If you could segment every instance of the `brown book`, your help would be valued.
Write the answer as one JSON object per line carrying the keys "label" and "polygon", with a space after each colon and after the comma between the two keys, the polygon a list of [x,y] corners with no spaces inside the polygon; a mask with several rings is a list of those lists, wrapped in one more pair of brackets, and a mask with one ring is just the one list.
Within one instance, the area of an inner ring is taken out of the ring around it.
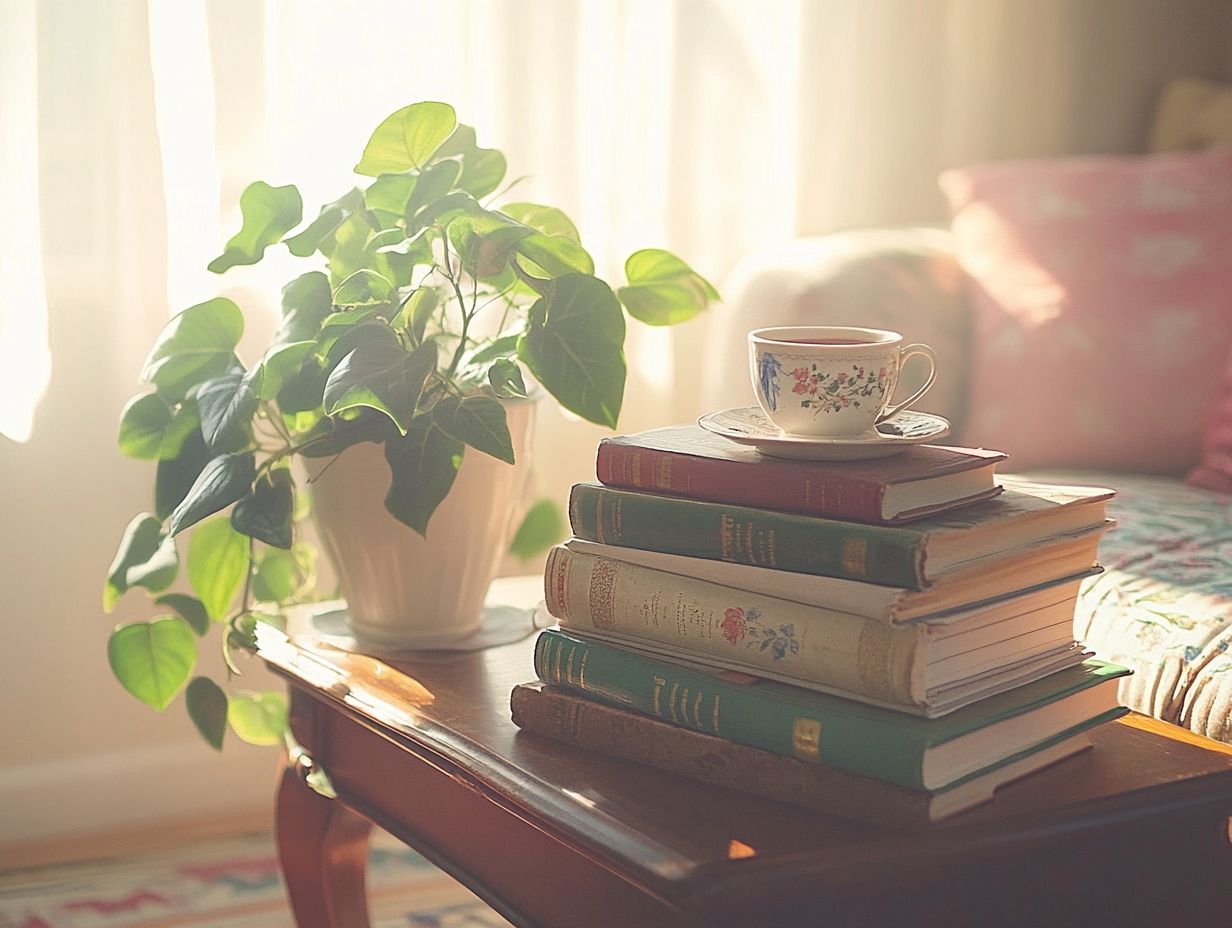
{"label": "brown book", "polygon": [[690,424],[600,440],[596,467],[598,480],[607,486],[646,490],[683,497],[879,524],[892,524],[913,520],[1000,493],[994,479],[995,466],[1007,457],[1000,451],[922,445],[892,457],[869,461],[841,462],[796,461],[772,458]]}
{"label": "brown book", "polygon": [[643,764],[712,784],[804,807],[835,816],[890,828],[921,828],[993,799],[996,788],[1086,749],[1091,744],[1085,731],[1052,743],[1042,749],[976,775],[938,793],[916,790],[748,746],[593,701],[539,681],[516,686],[511,693],[512,719],[523,730],[615,757]]}

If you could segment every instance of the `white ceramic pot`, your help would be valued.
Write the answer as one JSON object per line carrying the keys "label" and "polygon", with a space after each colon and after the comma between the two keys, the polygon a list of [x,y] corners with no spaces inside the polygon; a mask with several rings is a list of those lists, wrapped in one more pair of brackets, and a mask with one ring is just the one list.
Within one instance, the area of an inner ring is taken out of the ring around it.
{"label": "white ceramic pot", "polygon": [[516,463],[512,466],[468,447],[452,489],[431,518],[425,537],[390,516],[383,504],[392,480],[382,444],[368,442],[351,446],[335,460],[306,460],[313,482],[314,516],[323,546],[337,571],[353,635],[358,642],[384,648],[442,648],[461,641],[482,626],[484,598],[509,543],[528,476],[535,403],[527,400],[505,403]]}

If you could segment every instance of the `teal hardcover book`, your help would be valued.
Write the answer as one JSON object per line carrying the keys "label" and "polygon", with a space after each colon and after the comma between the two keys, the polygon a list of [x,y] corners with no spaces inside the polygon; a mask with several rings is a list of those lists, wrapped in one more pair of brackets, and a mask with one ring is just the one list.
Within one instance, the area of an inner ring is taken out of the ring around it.
{"label": "teal hardcover book", "polygon": [[980,771],[1125,713],[1117,701],[1116,679],[1129,673],[1126,668],[1094,660],[1057,672],[936,719],[926,719],[743,674],[710,672],[703,668],[551,629],[541,633],[535,648],[535,670],[542,681],[580,693],[592,699],[754,747],[820,763],[916,789],[941,790]]}

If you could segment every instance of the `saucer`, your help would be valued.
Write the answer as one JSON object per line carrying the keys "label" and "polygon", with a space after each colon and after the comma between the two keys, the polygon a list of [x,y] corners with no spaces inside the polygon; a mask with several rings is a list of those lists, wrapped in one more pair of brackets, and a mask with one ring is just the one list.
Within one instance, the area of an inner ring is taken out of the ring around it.
{"label": "saucer", "polygon": [[946,436],[950,428],[949,420],[937,415],[909,410],[903,411],[878,424],[875,430],[852,436],[836,437],[816,437],[787,434],[773,424],[757,406],[730,409],[705,415],[697,421],[702,428],[741,444],[752,446],[764,455],[797,460],[832,461],[865,460],[886,457],[903,452],[913,445],[924,443]]}

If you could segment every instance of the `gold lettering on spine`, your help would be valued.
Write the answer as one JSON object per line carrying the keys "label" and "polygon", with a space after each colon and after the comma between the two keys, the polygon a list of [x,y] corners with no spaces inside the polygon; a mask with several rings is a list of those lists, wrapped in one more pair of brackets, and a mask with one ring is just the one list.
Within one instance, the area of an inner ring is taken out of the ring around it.
{"label": "gold lettering on spine", "polygon": [[815,761],[819,759],[820,753],[821,722],[817,720],[808,718],[796,718],[793,727],[793,749],[796,755],[804,759]]}
{"label": "gold lettering on spine", "polygon": [[672,721],[678,721],[676,702],[677,694],[679,687],[679,683],[673,683],[668,698],[668,706]]}
{"label": "gold lettering on spine", "polygon": [[662,688],[666,685],[665,679],[656,675],[653,679],[653,712],[656,717],[663,717],[661,701]]}
{"label": "gold lettering on spine", "polygon": [[686,725],[689,723],[688,708],[688,701],[689,689],[686,687],[681,691],[679,705],[681,719]]}
{"label": "gold lettering on spine", "polygon": [[576,646],[571,646],[569,652],[566,665],[566,681],[571,684],[574,684],[573,675],[574,658],[575,656]]}
{"label": "gold lettering on spine", "polygon": [[631,478],[630,482],[637,487],[642,487],[641,468],[641,455],[638,451],[633,451],[630,456],[631,470]]}
{"label": "gold lettering on spine", "polygon": [[716,693],[713,698],[712,713],[712,729],[715,734],[719,734],[720,704],[720,694]]}
{"label": "gold lettering on spine", "polygon": [[693,711],[694,723],[699,730],[703,727],[703,723],[700,717],[700,709],[703,698],[703,694],[699,691],[695,696],[693,706]]}
{"label": "gold lettering on spine", "polygon": [[861,577],[867,576],[867,559],[868,549],[867,540],[862,538],[854,538],[849,540],[844,544],[841,558],[843,567],[848,573]]}
{"label": "gold lettering on spine", "polygon": [[598,557],[591,572],[589,592],[590,617],[594,626],[601,629],[613,629],[616,625],[616,612],[614,606],[614,588],[617,580],[618,562]]}
{"label": "gold lettering on spine", "polygon": [[585,676],[586,666],[589,654],[589,650],[587,647],[583,652],[579,670],[578,680],[578,684],[582,689],[586,689]]}
{"label": "gold lettering on spine", "polygon": [[558,684],[562,682],[562,676],[561,659],[564,648],[563,642],[557,646],[554,655],[554,670],[555,682]]}

